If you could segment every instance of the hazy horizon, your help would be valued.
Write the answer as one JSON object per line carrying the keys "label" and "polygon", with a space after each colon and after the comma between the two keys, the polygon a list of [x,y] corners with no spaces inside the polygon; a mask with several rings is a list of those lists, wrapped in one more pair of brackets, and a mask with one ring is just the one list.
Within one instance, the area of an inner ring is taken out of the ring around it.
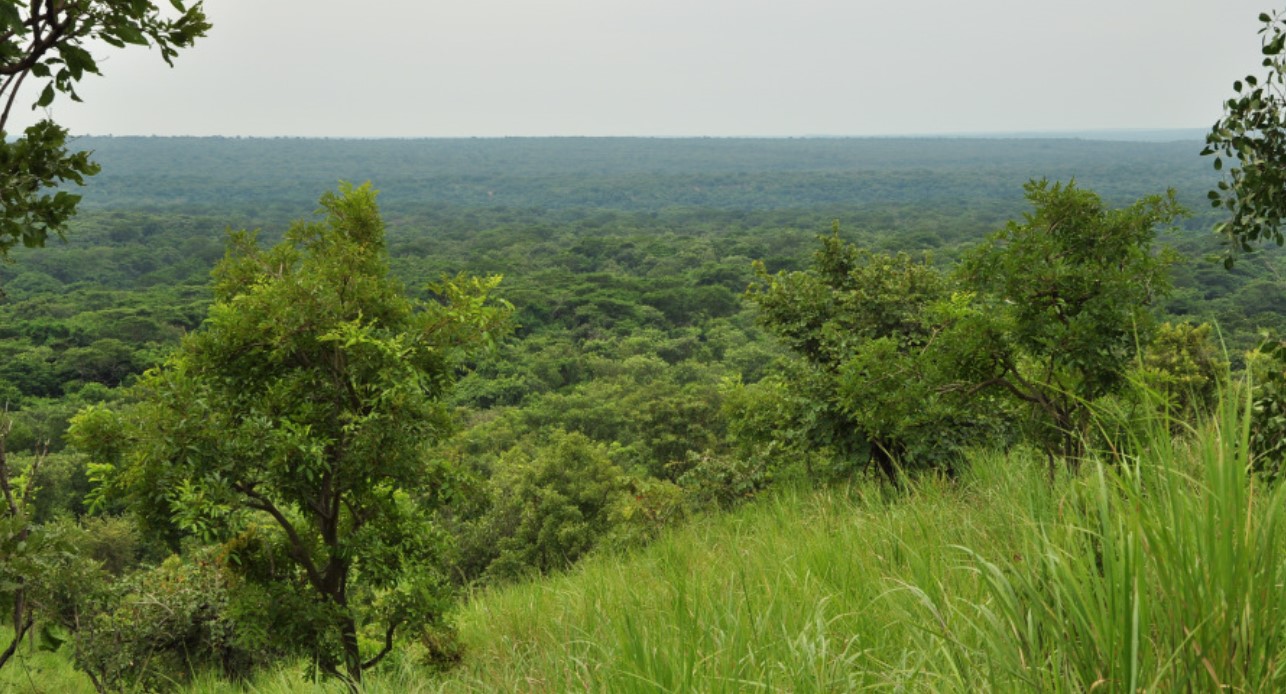
{"label": "hazy horizon", "polygon": [[74,135],[75,138],[166,139],[258,139],[373,140],[475,140],[532,139],[566,139],[611,140],[615,139],[696,140],[826,140],[955,139],[1042,139],[1144,142],[1170,142],[1203,140],[1208,128],[1114,128],[1094,130],[984,132],[934,132],[877,134],[721,135],[684,134],[672,135],[458,135],[451,136],[421,135],[357,135],[345,136],[280,134],[276,135],[171,134],[133,134],[85,133]]}
{"label": "hazy horizon", "polygon": [[[437,0],[220,0],[205,7],[215,28],[168,69],[152,50],[97,48],[104,77],[89,77],[79,88],[83,105],[60,97],[48,112],[76,134],[300,137],[871,137],[1113,132],[1206,128],[1218,118],[1233,81],[1259,69],[1258,13],[1271,8],[1262,0],[1088,0],[1073,7],[1043,0],[930,0],[914,5],[855,0],[657,0],[644,4],[612,0],[552,0],[538,4],[501,0],[449,3]],[[42,114],[17,107],[11,135]],[[27,84],[19,101],[31,103],[40,92],[38,82]]]}

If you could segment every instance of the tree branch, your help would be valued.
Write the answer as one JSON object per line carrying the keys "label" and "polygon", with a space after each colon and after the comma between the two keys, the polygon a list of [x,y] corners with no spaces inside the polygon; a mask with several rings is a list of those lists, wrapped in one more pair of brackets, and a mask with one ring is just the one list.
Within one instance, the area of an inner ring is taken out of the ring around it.
{"label": "tree branch", "polygon": [[403,620],[401,619],[395,619],[389,623],[385,636],[385,641],[381,651],[361,665],[361,669],[365,670],[375,666],[393,649],[395,631]]}
{"label": "tree branch", "polygon": [[0,668],[3,668],[9,659],[13,656],[25,635],[34,623],[34,617],[28,615],[25,621],[21,624],[21,628],[16,631],[14,636],[7,648],[0,654]]}
{"label": "tree branch", "polygon": [[304,542],[292,524],[270,499],[258,492],[250,485],[242,483],[236,483],[233,488],[249,498],[248,505],[252,508],[268,513],[286,533],[291,545],[291,554],[305,571],[311,584],[320,592],[325,593],[322,577],[308,553]]}
{"label": "tree branch", "polygon": [[51,6],[49,12],[44,16],[49,32],[42,37],[38,23],[33,23],[33,34],[32,43],[23,59],[13,64],[0,66],[0,74],[10,75],[28,71],[52,48],[66,35],[75,22],[76,16],[69,13],[62,22],[57,22],[57,11],[66,10],[65,6],[61,7]]}

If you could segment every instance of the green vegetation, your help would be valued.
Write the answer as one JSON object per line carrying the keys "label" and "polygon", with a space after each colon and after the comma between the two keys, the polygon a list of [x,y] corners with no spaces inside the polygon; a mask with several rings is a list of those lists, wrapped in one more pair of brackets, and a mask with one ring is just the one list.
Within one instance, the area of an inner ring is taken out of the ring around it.
{"label": "green vegetation", "polygon": [[[6,463],[14,481],[0,579],[31,625],[0,681],[20,689],[23,677],[82,689],[335,690],[672,690],[917,688],[1074,689],[1139,686],[1203,689],[1211,666],[1222,684],[1269,692],[1276,683],[1253,664],[1278,646],[1268,635],[1230,645],[1219,634],[1271,627],[1166,612],[1168,603],[1233,606],[1281,563],[1254,526],[1227,527],[1269,563],[1251,566],[1238,554],[1218,578],[1176,575],[1168,559],[1213,550],[1199,528],[1170,522],[1242,484],[1245,523],[1257,524],[1280,467],[1281,351],[1262,344],[1261,330],[1282,330],[1281,257],[1267,250],[1225,272],[1204,259],[1220,251],[1207,217],[1177,216],[1210,182],[1197,174],[1171,195],[1134,199],[1168,185],[1170,150],[1139,148],[1128,163],[1097,143],[774,141],[687,142],[651,141],[408,142],[387,167],[394,193],[380,215],[368,186],[324,196],[318,221],[287,224],[298,179],[275,182],[253,164],[268,155],[313,157],[320,172],[340,153],[379,172],[390,143],[182,140],[101,140],[116,181],[93,191],[66,244],[13,255],[0,270]],[[457,189],[413,177],[418,164],[437,157],[462,168]],[[1075,182],[1022,184],[1034,164],[1107,183],[1097,194]],[[463,190],[504,183],[520,209]],[[138,199],[156,175],[183,198]],[[601,185],[591,198],[571,198],[593,164]],[[1127,633],[1121,606],[1138,604],[1138,648]],[[1222,455],[1256,471],[1235,479],[1213,460]],[[201,176],[174,167],[160,156],[204,162]],[[974,177],[977,160],[995,147],[996,166]],[[15,560],[19,546],[41,549],[39,564]],[[1134,581],[1147,601],[1111,591]]]}
{"label": "green vegetation", "polygon": [[630,559],[599,558],[570,575],[478,596],[461,614],[461,637],[470,656],[444,683],[443,690],[739,691],[751,685],[774,691],[930,690],[1147,691],[1211,691],[1230,686],[1250,691],[1272,691],[1282,685],[1276,663],[1283,655],[1276,585],[1283,579],[1282,494],[1249,478],[1244,453],[1245,400],[1230,394],[1217,418],[1177,446],[1164,426],[1145,429],[1138,456],[1125,465],[1090,464],[1084,474],[1046,481],[1040,458],[1028,453],[975,453],[957,481],[921,477],[895,498],[872,482],[813,490],[787,490],[727,516],[706,519],[671,533]]}
{"label": "green vegetation", "polygon": [[1122,209],[1105,209],[1096,193],[1043,181],[1025,186],[1035,210],[1020,223],[1011,222],[966,258],[961,268],[967,284],[982,299],[961,334],[947,336],[947,342],[974,342],[965,368],[981,386],[999,387],[1026,405],[1034,425],[1028,435],[1053,457],[1072,462],[1079,458],[1092,423],[1090,417],[1095,401],[1121,391],[1140,344],[1151,341],[1152,306],[1170,290],[1167,269],[1173,258],[1153,247],[1158,225],[1169,224],[1184,213],[1172,191],[1166,196],[1151,196]]}
{"label": "green vegetation", "polygon": [[[61,188],[71,184],[81,185],[100,170],[85,151],[68,151],[68,131],[46,116],[12,140],[6,128],[19,91],[28,77],[47,80],[32,108],[48,108],[60,93],[80,102],[75,86],[88,74],[100,74],[97,61],[86,47],[100,42],[122,49],[128,44],[157,48],[167,64],[209,29],[200,2],[189,8],[183,0],[170,0],[177,17],[171,18],[153,3],[135,0],[79,0],[56,2],[0,3],[0,187],[0,261],[7,260],[13,246],[42,247],[50,233],[61,236],[82,198]],[[32,526],[38,471],[49,451],[48,437],[33,446],[37,453],[23,474],[16,474],[5,448],[14,429],[7,399],[0,415],[0,488],[4,496],[0,509],[0,551],[6,560],[0,567],[12,616],[12,639],[0,654],[0,668],[10,661],[20,641],[35,624],[38,605],[50,610],[49,582],[77,572],[67,569],[68,555],[75,554],[47,524]],[[126,374],[115,367],[128,358],[130,350],[119,342],[98,342],[93,353],[82,353],[77,359],[83,372],[118,382]],[[0,388],[0,397],[16,395],[12,384]]]}
{"label": "green vegetation", "polygon": [[[741,691],[755,685],[774,691],[848,691],[867,688],[954,691],[1218,690],[1273,691],[1281,686],[1281,605],[1283,492],[1249,477],[1245,449],[1247,399],[1236,389],[1227,393],[1215,418],[1177,442],[1162,419],[1141,427],[1138,455],[1123,465],[1099,461],[1049,484],[1042,456],[1033,452],[974,453],[956,480],[922,476],[898,493],[873,480],[817,488],[787,487],[727,514],[707,516],[668,531],[640,553],[591,557],[569,573],[474,594],[457,616],[464,660],[435,677],[413,661],[434,646],[432,640],[378,669],[366,681],[367,691]],[[314,684],[289,668],[258,674],[247,684],[254,692],[314,691]],[[33,659],[43,682],[68,677],[65,669]],[[192,691],[241,691],[203,676]]]}
{"label": "green vegetation", "polygon": [[[342,676],[353,684],[392,650],[399,628],[413,632],[440,619],[439,541],[427,514],[447,481],[424,453],[450,427],[443,399],[460,361],[501,331],[508,307],[487,305],[487,294],[500,280],[460,278],[432,286],[437,301],[413,303],[388,276],[383,227],[372,190],[365,186],[322,196],[325,223],[294,225],[282,243],[265,253],[247,233],[232,236],[228,257],[215,268],[215,299],[208,318],[164,363],[144,376],[129,392],[138,402],[116,413],[103,407],[85,409],[71,424],[71,435],[89,456],[89,471],[108,497],[117,494],[152,529],[171,539],[186,536],[224,543],[220,564],[244,583],[229,599],[243,619],[237,624],[240,648],[307,653],[327,675]],[[383,645],[375,654],[362,654],[358,625],[381,632]]]}
{"label": "green vegetation", "polygon": [[[0,261],[0,353],[0,604],[12,618],[0,630],[0,686],[17,691],[831,691],[1278,691],[1286,686],[1286,539],[1286,346],[1281,254],[1239,255],[1283,234],[1281,82],[1286,20],[1263,14],[1266,80],[1238,82],[1202,153],[1236,161],[1224,182],[1200,170],[1194,143],[960,140],[661,140],[333,141],[103,138],[90,141],[110,167],[73,221],[81,197],[66,190],[99,170],[49,119],[10,141],[3,130],[25,78],[48,80],[34,105],[43,108],[98,70],[93,44],[155,46],[167,63],[208,30],[201,3],[73,0],[0,5]],[[318,221],[287,223],[338,177],[381,180],[391,204],[382,215],[370,183],[322,195]],[[1221,250],[1204,229],[1219,223],[1226,272],[1204,262]],[[70,228],[71,244],[23,253]],[[1214,182],[1205,216],[1185,212]]]}

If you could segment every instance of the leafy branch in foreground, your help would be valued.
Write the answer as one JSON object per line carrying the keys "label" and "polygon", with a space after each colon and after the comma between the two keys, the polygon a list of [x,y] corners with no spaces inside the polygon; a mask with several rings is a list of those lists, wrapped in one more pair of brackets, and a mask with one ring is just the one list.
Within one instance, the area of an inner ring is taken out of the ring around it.
{"label": "leafy branch in foreground", "polygon": [[201,2],[188,7],[185,0],[169,0],[178,16],[168,16],[155,3],[132,0],[31,0],[27,2],[0,1],[0,161],[0,258],[14,245],[42,246],[49,233],[59,233],[74,213],[80,196],[64,191],[48,192],[66,183],[84,184],[84,177],[96,174],[100,168],[89,160],[89,152],[70,152],[66,146],[68,131],[47,117],[27,128],[22,136],[10,141],[6,128],[19,92],[29,77],[46,81],[32,109],[49,107],[59,93],[81,102],[75,86],[87,75],[101,75],[97,60],[86,46],[99,41],[118,48],[133,45],[157,48],[167,64],[209,30]]}
{"label": "leafy branch in foreground", "polygon": [[1231,270],[1238,252],[1251,252],[1256,244],[1271,241],[1280,246],[1285,240],[1281,227],[1286,206],[1286,16],[1279,12],[1260,14],[1264,76],[1249,75],[1233,83],[1234,96],[1224,101],[1224,113],[1207,134],[1203,155],[1214,156],[1213,165],[1216,171],[1224,170],[1226,158],[1229,165],[1228,176],[1207,194],[1213,208],[1226,210],[1231,218],[1216,225],[1216,231],[1227,236],[1229,247],[1223,263]]}

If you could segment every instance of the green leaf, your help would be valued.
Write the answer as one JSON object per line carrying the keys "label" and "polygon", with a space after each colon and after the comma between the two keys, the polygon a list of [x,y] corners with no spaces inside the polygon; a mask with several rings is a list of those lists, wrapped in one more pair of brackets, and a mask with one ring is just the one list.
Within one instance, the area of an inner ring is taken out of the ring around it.
{"label": "green leaf", "polygon": [[124,42],[136,45],[148,45],[148,41],[146,37],[134,24],[126,22],[114,28],[111,35],[118,38]]}
{"label": "green leaf", "polygon": [[41,626],[39,634],[40,649],[46,651],[52,652],[56,651],[71,638],[65,629],[48,622],[44,622]]}
{"label": "green leaf", "polygon": [[43,108],[49,106],[54,99],[55,95],[54,87],[52,82],[48,82],[44,87],[41,94],[34,107],[37,108]]}
{"label": "green leaf", "polygon": [[65,62],[71,78],[78,81],[86,71],[94,75],[98,73],[96,62],[90,53],[77,45],[71,43],[58,46],[61,57]]}
{"label": "green leaf", "polygon": [[19,29],[22,25],[22,18],[17,8],[17,3],[5,2],[7,3],[0,3],[0,27],[7,29]]}

